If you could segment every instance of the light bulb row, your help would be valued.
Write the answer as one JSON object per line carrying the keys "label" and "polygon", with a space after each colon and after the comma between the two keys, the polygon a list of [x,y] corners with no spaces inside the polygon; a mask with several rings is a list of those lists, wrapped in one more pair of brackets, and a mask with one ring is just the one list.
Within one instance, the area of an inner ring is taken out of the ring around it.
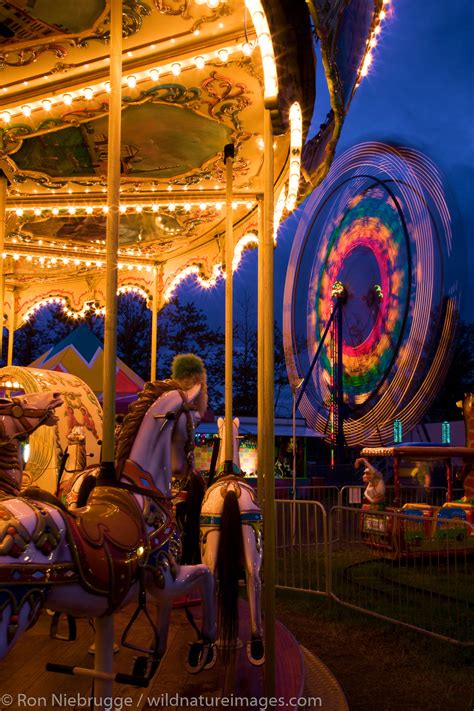
{"label": "light bulb row", "polygon": [[[97,214],[101,213],[106,214],[109,212],[109,206],[105,204],[100,205],[62,205],[34,207],[30,206],[22,207],[7,206],[6,211],[11,213],[15,213],[18,217],[40,217],[50,214],[54,216],[80,216]],[[226,204],[222,201],[201,201],[197,202],[183,201],[174,201],[176,202],[160,203],[119,204],[119,210],[120,214],[158,213],[159,211],[164,209],[173,212],[180,208],[189,213],[194,206],[202,211],[213,208],[217,211],[221,211]],[[243,206],[250,210],[255,206],[255,202],[251,200],[234,200],[232,203],[232,209],[237,209]]]}
{"label": "light bulb row", "polygon": [[302,114],[299,102],[294,102],[291,107],[289,112],[290,126],[290,163],[289,172],[288,191],[286,201],[286,207],[288,211],[292,211],[295,207],[298,194],[300,179],[301,162],[302,140],[303,136],[302,131]]}
{"label": "light bulb row", "polygon": [[245,0],[245,5],[251,16],[257,37],[257,41],[260,49],[264,76],[264,98],[267,100],[275,100],[278,95],[278,81],[277,70],[273,46],[268,23],[262,4],[259,0]]}
{"label": "light bulb row", "polygon": [[[15,262],[23,259],[29,263],[38,264],[43,268],[47,268],[67,266],[84,266],[87,268],[103,268],[105,265],[105,260],[78,258],[80,257],[57,257],[49,255],[34,255],[27,253],[4,251],[2,255],[3,260],[10,256]],[[118,262],[118,269],[131,271],[133,270],[151,272],[153,267],[149,264]]]}
{"label": "light bulb row", "polygon": [[383,0],[383,7],[379,14],[369,38],[367,50],[360,67],[358,80],[356,86],[358,86],[362,77],[367,76],[373,60],[372,50],[377,46],[378,38],[381,32],[381,23],[386,19],[388,10],[391,0]]}
{"label": "light bulb row", "polygon": [[[137,84],[144,81],[150,81],[157,82],[161,76],[171,74],[177,78],[183,70],[195,67],[200,70],[204,68],[206,64],[217,60],[226,63],[232,55],[243,53],[246,57],[251,55],[256,45],[253,41],[231,45],[194,57],[172,62],[147,70],[134,73],[122,78],[122,86],[132,89],[136,88]],[[61,95],[54,95],[0,112],[0,117],[5,124],[9,124],[11,120],[21,116],[28,119],[34,111],[41,110],[49,112],[58,107],[68,107],[77,101],[92,101],[96,96],[112,92],[109,80],[103,82],[67,92]]]}

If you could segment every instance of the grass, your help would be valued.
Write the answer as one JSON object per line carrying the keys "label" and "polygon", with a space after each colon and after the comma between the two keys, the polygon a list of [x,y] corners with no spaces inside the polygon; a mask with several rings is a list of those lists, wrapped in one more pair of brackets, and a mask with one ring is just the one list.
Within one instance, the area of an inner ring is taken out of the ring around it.
{"label": "grass", "polygon": [[351,711],[472,711],[474,707],[474,649],[461,648],[368,616],[346,608],[325,598],[308,594],[277,591],[277,616],[293,633],[300,643],[307,647],[325,663],[335,675],[345,692]]}

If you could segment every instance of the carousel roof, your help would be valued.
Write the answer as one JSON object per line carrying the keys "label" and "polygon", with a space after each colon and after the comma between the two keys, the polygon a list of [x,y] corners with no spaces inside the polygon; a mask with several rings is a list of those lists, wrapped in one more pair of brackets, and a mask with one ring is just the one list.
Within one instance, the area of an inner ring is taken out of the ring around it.
{"label": "carousel roof", "polygon": [[[312,0],[123,0],[121,199],[119,285],[151,298],[154,271],[158,274],[159,305],[163,304],[182,277],[194,272],[204,286],[214,283],[221,273],[225,212],[224,144],[235,145],[233,218],[237,259],[243,247],[257,243],[257,203],[263,192],[263,109],[270,108],[275,138],[275,203],[277,224],[327,172],[350,100],[367,67],[387,2],[383,0]],[[13,0],[0,4],[0,64],[2,105],[0,111],[0,167],[8,181],[4,267],[8,289],[14,289],[14,313],[24,318],[48,298],[58,299],[74,314],[103,308],[107,187],[110,0]],[[331,110],[317,135],[305,144],[315,101],[315,42],[320,41],[323,65],[331,95]],[[9,320],[13,311],[13,301],[6,309]]]}

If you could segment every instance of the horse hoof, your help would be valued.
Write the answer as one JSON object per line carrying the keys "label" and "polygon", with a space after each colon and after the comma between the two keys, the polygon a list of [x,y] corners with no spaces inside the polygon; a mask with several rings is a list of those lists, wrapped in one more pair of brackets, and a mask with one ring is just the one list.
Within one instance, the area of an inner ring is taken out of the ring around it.
{"label": "horse hoof", "polygon": [[186,664],[186,669],[189,673],[194,674],[198,673],[204,669],[210,669],[215,664],[217,656],[214,643],[199,641],[191,644],[188,654],[188,658]]}
{"label": "horse hoof", "polygon": [[265,653],[263,640],[260,638],[255,638],[247,643],[247,656],[250,663],[255,666],[260,666],[264,664],[265,660]]}

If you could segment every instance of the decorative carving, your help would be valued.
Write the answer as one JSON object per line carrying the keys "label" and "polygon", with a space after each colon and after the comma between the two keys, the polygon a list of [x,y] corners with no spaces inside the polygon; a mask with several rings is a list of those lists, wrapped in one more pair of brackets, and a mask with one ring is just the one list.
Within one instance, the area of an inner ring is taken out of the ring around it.
{"label": "decorative carving", "polygon": [[244,83],[234,83],[231,79],[216,71],[212,71],[209,78],[203,81],[201,88],[209,97],[209,99],[203,99],[203,103],[208,105],[208,114],[213,118],[224,122],[229,121],[236,131],[241,129],[241,123],[238,115],[242,110],[251,105],[251,101],[248,95],[248,89]]}
{"label": "decorative carving", "polygon": [[232,10],[227,3],[220,3],[217,8],[213,11],[211,15],[203,16],[198,19],[192,26],[191,31],[193,32],[200,28],[203,24],[215,22],[224,16],[228,16],[232,14]]}
{"label": "decorative carving", "polygon": [[27,547],[31,540],[31,536],[26,529],[20,522],[8,509],[0,506],[0,556],[10,556],[16,558],[20,557]]}
{"label": "decorative carving", "polygon": [[[191,4],[191,0],[169,0],[168,0],[168,4],[162,0],[154,0],[154,5],[157,10],[162,14],[173,16],[180,16],[184,19],[190,19],[189,8]],[[173,3],[177,5],[176,9],[169,3]]]}
{"label": "decorative carving", "polygon": [[5,69],[5,67],[19,67],[26,66],[36,61],[39,56],[47,52],[51,52],[59,59],[63,58],[67,55],[66,51],[62,45],[54,43],[49,44],[19,49],[0,53],[0,70]]}

